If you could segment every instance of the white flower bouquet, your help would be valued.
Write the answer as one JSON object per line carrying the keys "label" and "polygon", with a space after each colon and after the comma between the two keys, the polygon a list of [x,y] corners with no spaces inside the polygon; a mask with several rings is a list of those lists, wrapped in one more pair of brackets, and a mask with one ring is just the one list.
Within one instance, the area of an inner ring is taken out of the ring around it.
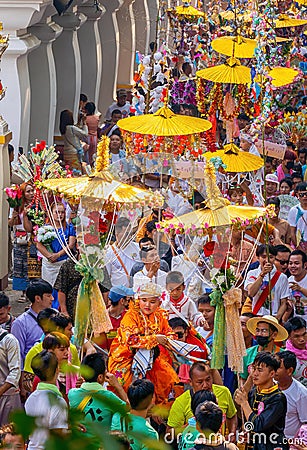
{"label": "white flower bouquet", "polygon": [[39,228],[38,228],[36,237],[37,241],[43,244],[48,250],[52,251],[50,246],[53,241],[53,240],[57,238],[57,235],[53,227],[49,225],[46,225]]}

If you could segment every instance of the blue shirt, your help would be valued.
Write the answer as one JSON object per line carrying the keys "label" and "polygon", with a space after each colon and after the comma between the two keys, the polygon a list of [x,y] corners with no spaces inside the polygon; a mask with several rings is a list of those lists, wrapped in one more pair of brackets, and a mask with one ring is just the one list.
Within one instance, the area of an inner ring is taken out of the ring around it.
{"label": "blue shirt", "polygon": [[16,337],[19,343],[20,347],[21,360],[23,369],[25,357],[29,350],[33,347],[35,343],[39,342],[42,335],[42,330],[38,323],[36,319],[38,314],[31,308],[22,314],[13,321],[11,329],[11,333]]}
{"label": "blue shirt", "polygon": [[[60,242],[65,242],[67,246],[68,245],[70,236],[76,236],[76,232],[74,226],[70,223],[71,224],[67,225],[65,229],[61,228],[57,230],[58,233],[60,237],[60,241],[56,238],[52,241],[51,246],[52,249],[54,253],[57,253],[63,249],[63,247]],[[65,254],[58,258],[57,261],[67,260],[68,256],[65,252]]]}

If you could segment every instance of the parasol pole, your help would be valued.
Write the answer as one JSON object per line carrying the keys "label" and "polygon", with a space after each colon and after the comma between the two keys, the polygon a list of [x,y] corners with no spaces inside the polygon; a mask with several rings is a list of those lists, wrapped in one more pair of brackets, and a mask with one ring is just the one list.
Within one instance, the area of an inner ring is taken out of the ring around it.
{"label": "parasol pole", "polygon": [[146,94],[145,103],[145,109],[144,113],[147,114],[149,113],[150,101],[150,95],[154,70],[153,63],[154,65],[154,55],[157,50],[158,40],[159,25],[160,15],[160,11],[162,6],[162,2],[163,1],[159,0],[159,4],[156,19],[155,26],[155,30],[154,47],[151,53],[150,62],[150,66],[151,68],[148,79],[148,89]]}

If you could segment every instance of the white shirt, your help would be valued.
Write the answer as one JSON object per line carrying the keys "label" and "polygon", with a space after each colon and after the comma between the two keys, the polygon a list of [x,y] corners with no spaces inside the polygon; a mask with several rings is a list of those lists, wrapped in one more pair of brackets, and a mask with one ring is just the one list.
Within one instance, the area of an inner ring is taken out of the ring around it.
{"label": "white shirt", "polygon": [[[271,292],[272,304],[272,315],[276,315],[280,306],[281,300],[289,297],[290,293],[287,276],[285,274],[281,273],[276,283]],[[262,270],[260,266],[256,269],[252,270],[248,272],[247,277],[245,281],[244,288],[247,292],[249,285],[253,284],[259,276]],[[252,308],[254,307],[262,292],[269,281],[269,277],[267,273],[263,279],[262,284],[259,290],[253,298]],[[271,314],[270,309],[268,302],[269,300],[269,296],[264,304],[264,306],[259,309],[258,315],[267,315]],[[276,268],[274,267],[270,274],[271,280],[276,272]]]}
{"label": "white shirt", "polygon": [[43,450],[49,434],[48,430],[57,429],[68,429],[68,421],[67,404],[63,398],[48,390],[36,390],[30,395],[25,404],[25,410],[27,415],[38,418],[36,421],[37,427],[34,432],[30,437],[30,440],[28,446],[28,450]]}
{"label": "white shirt", "polygon": [[178,216],[183,215],[192,211],[193,211],[193,208],[187,200],[179,194],[174,192],[170,189],[169,188],[166,194],[165,199],[165,200],[169,208],[171,209],[175,216]]}
{"label": "white shirt", "polygon": [[[305,318],[303,319],[307,320],[307,297],[302,294],[302,292],[298,291],[294,291],[290,288],[290,295],[289,299],[293,302],[294,306],[294,315],[300,317]],[[289,284],[291,284],[291,282],[299,284],[302,288],[307,289],[307,273],[304,278],[300,281],[296,281],[294,276],[290,276],[288,280]]]}
{"label": "white shirt", "polygon": [[284,433],[287,438],[293,438],[296,434],[303,423],[307,422],[307,409],[306,405],[307,401],[307,388],[297,381],[298,380],[293,379],[292,383],[288,389],[282,391],[285,395],[287,399],[287,410]]}
{"label": "white shirt", "polygon": [[126,270],[129,275],[135,262],[139,262],[140,258],[139,254],[140,250],[138,244],[134,242],[130,242],[125,248],[118,248],[114,243],[113,246],[123,263],[123,266],[110,246],[106,253],[106,268],[109,274],[111,281],[112,286],[125,285],[123,286],[129,287],[130,283],[130,276],[126,274]]}
{"label": "white shirt", "polygon": [[117,109],[121,111],[122,115],[122,118],[124,118],[128,117],[130,113],[130,109],[131,105],[130,103],[126,101],[125,105],[121,106],[117,106],[117,101],[115,102],[113,102],[109,107],[106,113],[105,120],[111,120],[112,116],[112,112]]}
{"label": "white shirt", "polygon": [[138,289],[138,288],[150,282],[154,283],[158,285],[164,290],[166,289],[166,279],[167,273],[159,269],[158,268],[157,274],[153,278],[149,278],[148,276],[148,272],[145,266],[144,267],[141,272],[140,271],[135,274],[133,278],[133,289],[136,293]]}
{"label": "white shirt", "polygon": [[307,240],[307,210],[303,210],[301,206],[297,204],[297,206],[292,207],[289,212],[288,218],[288,222],[292,227],[296,227],[296,233],[298,230],[301,234],[301,239],[298,239],[298,245],[300,240],[301,241],[306,242]]}
{"label": "white shirt", "polygon": [[185,286],[187,291],[190,281],[197,270],[197,264],[190,260],[185,258],[184,254],[180,254],[180,255],[173,256],[171,263],[171,270],[173,271],[177,271],[181,272],[184,277]]}
{"label": "white shirt", "polygon": [[[194,327],[199,327],[204,320],[204,317],[202,313],[198,311],[195,302],[184,295],[182,299],[176,303],[171,302],[168,293],[165,300],[162,303],[162,308],[168,311],[169,315],[168,319],[177,318],[183,316],[187,321],[192,322]],[[175,312],[178,310],[179,314]]]}

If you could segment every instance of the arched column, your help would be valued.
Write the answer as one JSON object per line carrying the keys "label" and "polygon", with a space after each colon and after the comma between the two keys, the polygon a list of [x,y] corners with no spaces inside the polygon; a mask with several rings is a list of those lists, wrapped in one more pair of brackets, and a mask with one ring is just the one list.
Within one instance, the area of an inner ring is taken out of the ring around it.
{"label": "arched column", "polygon": [[26,152],[29,142],[29,137],[31,110],[31,95],[29,71],[28,57],[29,53],[40,45],[39,39],[26,31],[28,27],[40,21],[52,0],[17,0],[13,2],[8,1],[0,2],[1,22],[3,20],[4,34],[9,33],[10,35],[9,47],[2,57],[1,72],[1,78],[3,86],[8,88],[5,96],[0,105],[0,113],[4,113],[6,119],[10,128],[13,132],[13,144],[16,148],[20,145],[24,147]]}
{"label": "arched column", "polygon": [[57,106],[55,122],[55,134],[59,134],[59,124],[60,112],[65,109],[69,109],[73,111],[76,120],[77,116],[79,101],[79,97],[81,89],[81,62],[79,46],[77,34],[77,30],[81,23],[81,18],[74,12],[68,12],[60,16],[56,15],[52,17],[55,23],[62,27],[62,32],[58,39],[53,43],[53,52],[55,61],[55,65],[57,84]]}
{"label": "arched column", "polygon": [[[158,11],[159,5],[159,0],[147,0],[148,11],[149,13],[150,26],[149,39],[149,43],[155,41],[156,35],[156,24]],[[149,53],[149,49],[148,48],[147,53]]]}
{"label": "arched column", "polygon": [[116,13],[123,3],[123,0],[101,0],[101,4],[105,7],[105,12],[98,24],[99,31],[102,45],[102,74],[98,100],[98,108],[103,117],[109,105],[113,102],[115,95],[119,62],[119,58],[120,40],[118,22]]}
{"label": "arched column", "polygon": [[4,192],[4,188],[10,186],[10,173],[9,168],[8,145],[12,137],[12,133],[8,130],[8,125],[0,115],[0,193],[0,209],[1,213],[0,218],[0,247],[1,251],[0,266],[0,290],[4,290],[7,286],[8,282],[8,210],[8,203],[6,200]]}
{"label": "arched column", "polygon": [[101,15],[105,13],[105,9],[97,10],[93,5],[93,0],[87,3],[78,7],[78,11],[85,15],[87,19],[83,26],[78,31],[78,37],[81,59],[81,92],[87,94],[89,100],[94,102],[97,106],[102,73],[102,48],[98,25]]}
{"label": "arched column", "polygon": [[117,82],[118,85],[128,85],[133,83],[135,52],[135,22],[133,10],[133,2],[136,0],[125,0],[124,2],[117,12],[117,18],[119,30],[120,42],[120,47],[119,62]]}
{"label": "arched column", "polygon": [[57,84],[55,64],[52,46],[56,38],[60,35],[62,28],[53,22],[47,23],[40,23],[31,27],[29,31],[39,39],[41,43],[39,47],[29,55],[30,86],[31,90],[31,115],[29,139],[30,143],[35,143],[35,139],[42,140],[46,140],[49,145],[53,144],[57,96]]}
{"label": "arched column", "polygon": [[135,26],[136,31],[135,46],[136,50],[141,52],[141,54],[146,54],[148,53],[150,33],[151,24],[150,20],[148,4],[148,0],[137,0],[132,4],[134,16]]}

